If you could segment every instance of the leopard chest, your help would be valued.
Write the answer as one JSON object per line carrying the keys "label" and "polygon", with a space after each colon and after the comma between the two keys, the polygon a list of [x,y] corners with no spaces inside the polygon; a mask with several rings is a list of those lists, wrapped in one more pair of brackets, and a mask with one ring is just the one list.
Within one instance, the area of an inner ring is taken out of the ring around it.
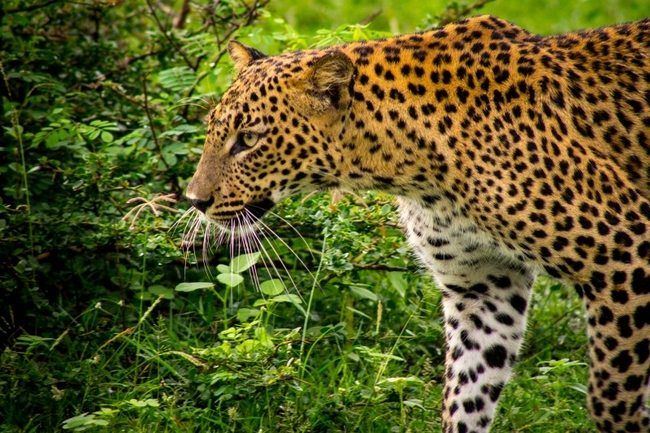
{"label": "leopard chest", "polygon": [[473,268],[480,268],[487,263],[500,262],[523,265],[524,260],[519,252],[506,247],[503,243],[484,230],[468,215],[464,214],[448,200],[443,198],[432,205],[423,206],[421,202],[400,196],[398,203],[401,223],[404,228],[408,241],[418,258],[426,268],[435,273],[442,274],[462,273]]}

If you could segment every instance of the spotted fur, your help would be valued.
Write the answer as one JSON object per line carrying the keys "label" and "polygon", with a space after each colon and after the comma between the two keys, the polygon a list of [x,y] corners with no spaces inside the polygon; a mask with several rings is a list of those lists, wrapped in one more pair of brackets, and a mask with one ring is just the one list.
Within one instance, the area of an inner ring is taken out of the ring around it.
{"label": "spotted fur", "polygon": [[524,335],[531,284],[540,272],[573,284],[585,303],[588,319],[590,370],[588,408],[600,432],[650,432],[647,406],[650,371],[650,55],[650,20],[552,37],[535,36],[512,24],[486,15],[417,34],[268,57],[236,42],[229,47],[239,73],[219,105],[210,113],[204,152],[187,194],[212,220],[229,221],[247,208],[260,216],[278,200],[294,193],[326,188],[375,189],[395,193],[408,240],[442,292],[447,346],[443,423],[445,433],[487,433],[500,393],[508,380]]}

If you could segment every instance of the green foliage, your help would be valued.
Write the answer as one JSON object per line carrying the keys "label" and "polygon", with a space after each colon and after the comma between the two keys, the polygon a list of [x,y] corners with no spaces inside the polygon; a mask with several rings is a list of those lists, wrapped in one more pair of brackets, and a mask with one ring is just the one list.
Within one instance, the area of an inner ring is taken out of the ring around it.
{"label": "green foliage", "polygon": [[[224,48],[233,35],[269,53],[389,35],[390,31],[426,27],[446,16],[442,0],[423,11],[421,2],[382,2],[382,10],[373,21],[378,2],[308,2],[266,1],[90,0],[83,2],[7,0],[0,5],[0,179],[0,396],[0,432],[71,431],[377,432],[439,431],[439,405],[443,366],[443,336],[438,294],[411,258],[397,225],[390,197],[373,193],[332,202],[327,194],[283,202],[266,220],[261,253],[217,249],[202,261],[200,239],[189,245],[182,242],[185,220],[175,226],[186,204],[177,202],[199,158],[205,133],[201,119],[229,85],[232,69]],[[582,316],[577,299],[551,280],[540,281],[531,318],[529,341],[514,384],[507,388],[495,431],[558,432],[587,430],[583,383],[586,377]],[[569,2],[579,9],[598,10],[561,23],[577,27],[601,21],[611,7],[600,2]],[[617,16],[649,15],[646,5],[629,0],[618,2]],[[514,12],[532,3],[497,0],[488,7]],[[529,14],[520,19],[534,20],[544,32],[558,25]],[[457,2],[451,12],[463,11],[468,2]],[[371,23],[341,25],[340,20],[356,23],[370,16]]]}

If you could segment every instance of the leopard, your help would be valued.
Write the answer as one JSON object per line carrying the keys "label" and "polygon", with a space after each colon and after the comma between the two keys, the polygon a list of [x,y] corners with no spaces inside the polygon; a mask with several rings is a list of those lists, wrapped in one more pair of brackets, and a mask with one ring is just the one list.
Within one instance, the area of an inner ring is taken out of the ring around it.
{"label": "leopard", "polygon": [[512,373],[524,338],[532,287],[537,275],[544,274],[574,287],[584,304],[588,341],[589,372],[586,407],[599,432],[649,432],[650,324],[650,19],[548,36],[539,36],[494,16],[476,16],[417,33],[270,55],[234,40],[227,47],[235,69],[233,82],[207,116],[205,147],[186,191],[187,199],[208,220],[229,228],[244,212],[260,219],[279,201],[296,194],[322,190],[381,191],[395,197],[402,227],[416,258],[433,278],[441,296],[445,342],[445,359],[441,420],[444,433],[485,433],[490,430],[498,400]]}

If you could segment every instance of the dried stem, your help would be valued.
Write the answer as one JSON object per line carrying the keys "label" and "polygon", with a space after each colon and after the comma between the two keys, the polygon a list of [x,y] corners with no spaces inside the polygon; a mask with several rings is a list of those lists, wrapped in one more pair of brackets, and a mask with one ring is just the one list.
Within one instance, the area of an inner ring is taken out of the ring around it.
{"label": "dried stem", "polygon": [[175,18],[173,26],[176,29],[183,29],[185,25],[187,17],[191,9],[189,0],[184,0],[182,4],[181,9],[178,16]]}
{"label": "dried stem", "polygon": [[464,5],[453,4],[448,7],[439,15],[438,20],[438,25],[441,26],[454,22],[465,17],[471,13],[481,8],[493,0],[475,0],[474,2]]}

